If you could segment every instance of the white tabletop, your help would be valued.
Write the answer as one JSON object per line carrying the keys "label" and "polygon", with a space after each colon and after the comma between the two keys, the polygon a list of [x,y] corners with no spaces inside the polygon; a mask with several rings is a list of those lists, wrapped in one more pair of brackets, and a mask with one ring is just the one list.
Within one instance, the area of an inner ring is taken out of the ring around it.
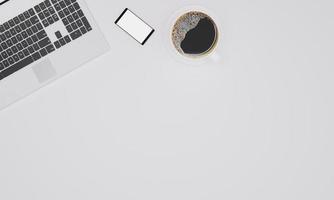
{"label": "white tabletop", "polygon": [[[278,1],[270,0],[249,1],[245,0],[188,0],[188,4],[200,5],[212,11],[220,20],[223,32],[223,47],[219,52],[222,57],[220,65],[203,64],[198,66],[188,65],[172,56],[164,42],[169,19],[174,12],[187,4],[179,0],[160,1],[150,0],[134,1],[86,0],[90,8],[112,48],[110,52],[4,110],[0,112],[0,199],[9,200],[89,200],[93,199],[142,200],[223,200],[283,200],[330,200],[334,199],[334,144],[333,48],[334,44],[333,2],[326,0],[313,1],[287,0]],[[157,30],[144,47],[122,32],[113,22],[125,7],[129,7]]]}

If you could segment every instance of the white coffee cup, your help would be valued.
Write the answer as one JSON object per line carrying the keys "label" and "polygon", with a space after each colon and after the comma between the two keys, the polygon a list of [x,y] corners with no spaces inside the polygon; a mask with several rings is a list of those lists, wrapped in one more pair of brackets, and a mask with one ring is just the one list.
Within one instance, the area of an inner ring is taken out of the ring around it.
{"label": "white coffee cup", "polygon": [[[202,65],[210,63],[211,64],[216,64],[218,65],[222,63],[222,54],[220,53],[222,50],[222,39],[223,35],[221,27],[222,25],[219,20],[213,12],[203,7],[199,6],[187,6],[177,11],[171,16],[169,20],[169,24],[166,30],[165,39],[166,37],[166,46],[171,55],[177,60],[184,63],[192,65]],[[191,12],[203,13],[206,15],[212,20],[215,26],[216,30],[216,39],[214,43],[211,48],[207,51],[200,54],[188,55],[179,51],[174,44],[175,40],[173,42],[173,32],[175,23],[184,15]]]}

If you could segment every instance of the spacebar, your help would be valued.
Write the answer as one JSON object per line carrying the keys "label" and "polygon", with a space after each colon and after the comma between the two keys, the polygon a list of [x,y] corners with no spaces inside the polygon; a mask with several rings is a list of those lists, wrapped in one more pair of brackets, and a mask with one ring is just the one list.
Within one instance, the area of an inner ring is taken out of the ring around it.
{"label": "spacebar", "polygon": [[3,71],[0,73],[0,77],[3,78],[4,78],[14,73],[28,65],[34,62],[33,58],[30,56],[26,58],[17,63],[16,63]]}

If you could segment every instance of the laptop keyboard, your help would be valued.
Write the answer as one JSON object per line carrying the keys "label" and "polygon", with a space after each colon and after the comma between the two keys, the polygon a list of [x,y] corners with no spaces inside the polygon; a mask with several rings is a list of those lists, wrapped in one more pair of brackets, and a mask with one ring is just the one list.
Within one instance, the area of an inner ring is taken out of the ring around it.
{"label": "laptop keyboard", "polygon": [[[88,32],[92,30],[92,28],[80,7],[79,3],[75,0],[45,0],[45,1],[22,13],[10,20],[0,25],[0,80],[5,78],[34,62],[44,57],[62,47],[79,38]],[[57,40],[53,44],[44,29],[52,25],[57,22],[62,22],[68,32],[67,35],[62,35],[59,30],[55,33]]]}

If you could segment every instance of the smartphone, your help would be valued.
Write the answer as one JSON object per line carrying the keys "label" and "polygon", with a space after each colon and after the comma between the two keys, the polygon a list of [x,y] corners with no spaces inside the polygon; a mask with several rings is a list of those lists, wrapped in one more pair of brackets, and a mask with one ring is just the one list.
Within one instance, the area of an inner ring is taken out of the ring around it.
{"label": "smartphone", "polygon": [[133,12],[129,9],[127,7],[117,19],[115,22],[116,26],[117,25],[126,32],[137,41],[141,44],[144,45],[154,32],[154,29],[143,20],[139,17]]}

